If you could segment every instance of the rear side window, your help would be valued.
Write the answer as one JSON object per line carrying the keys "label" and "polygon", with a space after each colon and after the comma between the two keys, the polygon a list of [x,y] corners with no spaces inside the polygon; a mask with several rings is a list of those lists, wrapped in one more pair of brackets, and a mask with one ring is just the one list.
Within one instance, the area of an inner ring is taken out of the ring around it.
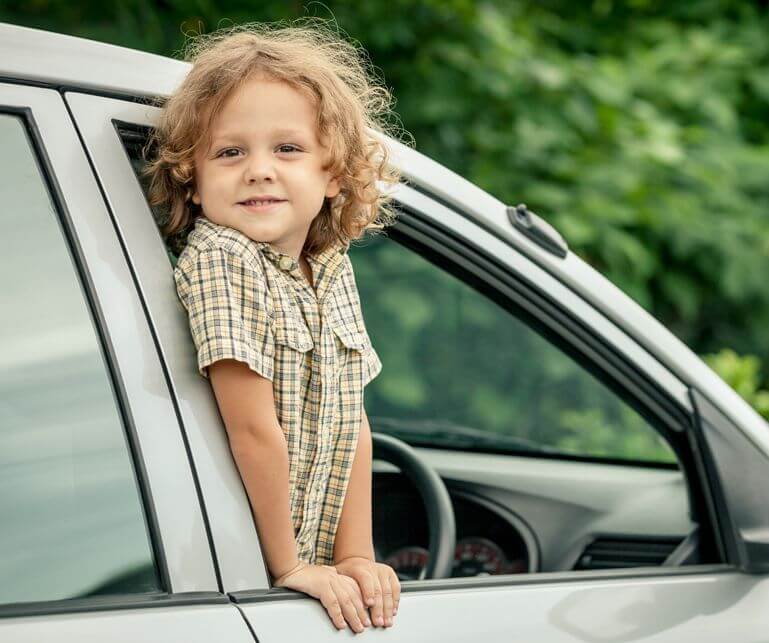
{"label": "rear side window", "polygon": [[14,115],[0,113],[0,199],[2,203],[3,251],[0,255],[0,491],[0,604],[80,598],[97,595],[156,592],[161,588],[123,423],[94,324],[76,269],[22,120]]}

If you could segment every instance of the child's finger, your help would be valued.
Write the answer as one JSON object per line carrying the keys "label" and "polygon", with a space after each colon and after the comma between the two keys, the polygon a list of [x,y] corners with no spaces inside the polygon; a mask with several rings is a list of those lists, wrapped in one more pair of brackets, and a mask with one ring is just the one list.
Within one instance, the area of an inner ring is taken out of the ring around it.
{"label": "child's finger", "polygon": [[346,629],[346,624],[341,605],[333,589],[330,587],[320,595],[320,599],[321,603],[328,613],[331,620],[337,629]]}
{"label": "child's finger", "polygon": [[363,610],[362,602],[356,590],[352,589],[345,581],[333,577],[331,583],[345,620],[350,626],[352,630],[359,633],[365,630],[360,614]]}
{"label": "child's finger", "polygon": [[389,577],[389,574],[385,573],[380,578],[380,582],[382,587],[383,609],[385,624],[388,627],[392,625],[393,609],[393,593]]}
{"label": "child's finger", "polygon": [[339,579],[348,585],[348,589],[354,596],[354,603],[360,619],[363,624],[367,627],[371,625],[371,622],[366,608],[363,602],[363,598],[357,581],[355,579],[345,575],[339,575]]}
{"label": "child's finger", "polygon": [[399,605],[401,592],[400,581],[397,576],[396,572],[391,568],[389,568],[390,585],[391,585],[393,601],[393,615],[397,614],[398,609]]}
{"label": "child's finger", "polygon": [[373,602],[369,606],[372,622],[378,626],[384,626],[385,624],[383,610],[383,600],[381,583],[377,574],[370,574],[372,589]]}
{"label": "child's finger", "polygon": [[381,594],[377,576],[367,569],[363,568],[358,568],[353,573],[353,577],[359,586],[367,606],[372,607],[376,602],[377,598],[377,594]]}

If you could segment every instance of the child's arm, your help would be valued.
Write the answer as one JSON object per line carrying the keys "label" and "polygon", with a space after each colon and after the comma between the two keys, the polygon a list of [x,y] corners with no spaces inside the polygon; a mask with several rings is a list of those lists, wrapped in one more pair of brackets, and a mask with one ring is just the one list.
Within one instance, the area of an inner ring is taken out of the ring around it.
{"label": "child's arm", "polygon": [[272,382],[251,370],[246,364],[232,359],[221,359],[209,365],[209,376],[227,432],[231,450],[247,492],[268,568],[277,585],[304,592],[320,600],[337,628],[344,629],[347,621],[355,632],[362,632],[370,624],[355,580],[338,573],[332,566],[301,564],[298,558],[290,513],[289,492],[289,470],[287,446],[275,410]]}
{"label": "child's arm", "polygon": [[400,595],[400,582],[393,569],[387,565],[375,562],[372,533],[371,481],[372,477],[372,442],[370,426],[364,409],[357,445],[339,524],[335,538],[334,553],[335,567],[339,572],[356,580],[367,603],[371,609],[372,620],[375,625],[390,626],[397,611]]}

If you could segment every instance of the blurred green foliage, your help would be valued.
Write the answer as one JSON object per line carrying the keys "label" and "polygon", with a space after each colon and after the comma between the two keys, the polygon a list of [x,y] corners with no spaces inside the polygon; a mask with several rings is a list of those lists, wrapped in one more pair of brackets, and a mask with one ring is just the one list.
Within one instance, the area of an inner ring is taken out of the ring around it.
{"label": "blurred green foliage", "polygon": [[757,357],[750,355],[742,357],[738,355],[731,349],[724,349],[718,353],[704,356],[705,361],[748,402],[765,417],[769,418],[769,391],[760,389],[760,373],[761,363]]}
{"label": "blurred green foliage", "polygon": [[[524,202],[556,226],[578,254],[612,280],[696,351],[763,414],[769,418],[766,363],[769,355],[769,27],[767,2],[732,0],[691,0],[671,3],[660,0],[529,1],[413,0],[315,2],[172,0],[128,0],[119,3],[6,0],[0,7],[0,20],[87,37],[166,55],[178,53],[187,32],[207,31],[236,22],[289,20],[308,15],[335,19],[342,31],[362,44],[398,100],[396,109],[419,149],[509,203]],[[387,364],[407,386],[385,377],[381,385],[399,404],[417,404],[431,395],[425,370],[440,365]],[[393,296],[400,305],[382,303],[414,339],[434,313],[433,304],[404,284]],[[498,410],[503,407],[486,391],[487,400],[474,403]],[[596,423],[576,414],[570,424]]]}

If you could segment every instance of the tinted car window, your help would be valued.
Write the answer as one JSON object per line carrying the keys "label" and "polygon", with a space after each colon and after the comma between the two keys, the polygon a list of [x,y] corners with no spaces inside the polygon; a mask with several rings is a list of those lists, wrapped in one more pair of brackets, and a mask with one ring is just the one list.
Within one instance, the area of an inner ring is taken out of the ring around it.
{"label": "tinted car window", "polygon": [[54,600],[106,594],[150,592],[161,589],[125,432],[102,351],[76,269],[21,119],[0,113],[0,200],[3,204],[3,251],[0,255],[0,483],[0,603]]}
{"label": "tinted car window", "polygon": [[457,278],[389,238],[379,235],[350,250],[369,334],[384,364],[382,373],[366,388],[366,408],[375,430],[391,433],[412,443],[496,451],[541,451],[590,457],[673,463],[676,458],[667,443],[637,412],[580,365],[510,313]]}

